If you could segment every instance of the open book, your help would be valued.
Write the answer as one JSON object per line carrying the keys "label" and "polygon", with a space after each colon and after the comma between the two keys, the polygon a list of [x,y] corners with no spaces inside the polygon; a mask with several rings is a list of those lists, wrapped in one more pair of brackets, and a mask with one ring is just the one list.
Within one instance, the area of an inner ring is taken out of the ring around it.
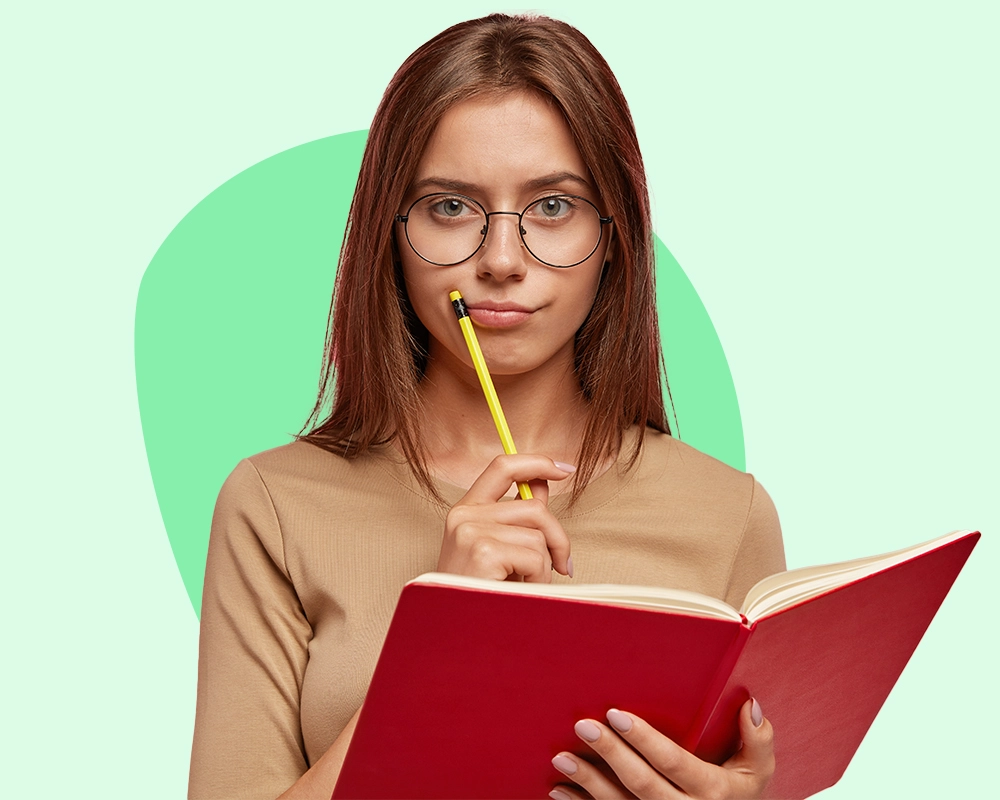
{"label": "open book", "polygon": [[566,779],[549,764],[557,751],[588,752],[572,731],[576,720],[586,717],[602,719],[609,707],[632,711],[703,759],[721,763],[739,748],[737,713],[749,695],[757,698],[776,731],[776,771],[767,796],[803,798],[833,784],[843,772],[980,536],[963,530],[892,554],[780,573],[755,584],[739,611],[716,599],[687,591],[635,586],[522,584],[431,573],[416,578],[403,589],[333,798],[544,798],[553,785]]}

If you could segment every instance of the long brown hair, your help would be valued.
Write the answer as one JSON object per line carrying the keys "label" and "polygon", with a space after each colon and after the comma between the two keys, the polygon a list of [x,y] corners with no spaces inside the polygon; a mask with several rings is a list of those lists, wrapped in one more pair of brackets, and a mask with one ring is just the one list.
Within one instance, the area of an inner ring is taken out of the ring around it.
{"label": "long brown hair", "polygon": [[[551,100],[563,113],[606,208],[615,221],[615,243],[591,312],[576,337],[575,366],[589,408],[572,499],[576,499],[603,460],[618,453],[624,429],[636,424],[670,433],[662,395],[663,365],[655,308],[651,219],[644,167],[628,105],[609,66],[588,39],[571,25],[547,17],[494,15],[454,25],[419,48],[399,68],[386,91],[371,126],[339,262],[318,399],[300,438],[348,458],[395,439],[421,484],[437,497],[426,464],[417,423],[421,406],[417,390],[426,362],[427,333],[410,307],[395,251],[393,221],[430,137],[442,115],[455,104],[477,96],[532,90]],[[640,453],[640,436],[626,463],[631,467]]]}

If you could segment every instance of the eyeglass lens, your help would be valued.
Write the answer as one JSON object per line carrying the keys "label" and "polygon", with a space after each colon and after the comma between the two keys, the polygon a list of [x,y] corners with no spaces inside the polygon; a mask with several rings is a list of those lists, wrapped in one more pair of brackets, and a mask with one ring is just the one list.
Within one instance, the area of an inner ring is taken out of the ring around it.
{"label": "eyeglass lens", "polygon": [[[520,236],[533,257],[548,265],[562,267],[573,266],[585,260],[596,250],[602,236],[602,222],[598,209],[585,199],[568,195],[556,195],[543,198],[527,207],[521,214]],[[424,259],[434,264],[445,266],[463,262],[476,253],[485,240],[489,219],[484,209],[473,199],[459,195],[439,193],[426,196],[416,201],[407,213],[406,234],[411,246]]]}

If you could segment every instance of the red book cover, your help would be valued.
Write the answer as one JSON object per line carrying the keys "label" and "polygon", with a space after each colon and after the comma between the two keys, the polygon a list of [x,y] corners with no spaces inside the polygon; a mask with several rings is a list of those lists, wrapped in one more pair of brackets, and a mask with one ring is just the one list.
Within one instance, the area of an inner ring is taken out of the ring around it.
{"label": "red book cover", "polygon": [[565,779],[550,763],[558,751],[589,752],[572,731],[575,721],[587,717],[602,719],[611,706],[633,711],[701,757],[720,764],[738,748],[737,710],[751,693],[759,699],[776,732],[776,771],[767,796],[803,798],[833,784],[840,777],[980,536],[972,532],[915,557],[752,622],[578,600],[414,583],[403,589],[333,798],[540,798]]}

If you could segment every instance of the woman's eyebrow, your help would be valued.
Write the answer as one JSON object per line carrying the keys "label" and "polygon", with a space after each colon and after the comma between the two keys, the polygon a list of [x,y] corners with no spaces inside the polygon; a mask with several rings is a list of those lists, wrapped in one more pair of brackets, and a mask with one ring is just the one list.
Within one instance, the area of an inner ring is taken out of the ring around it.
{"label": "woman's eyebrow", "polygon": [[433,187],[462,193],[469,194],[479,191],[480,187],[474,184],[452,179],[431,176],[415,182],[412,186],[411,191],[416,193],[426,188]]}
{"label": "woman's eyebrow", "polygon": [[571,182],[576,183],[585,188],[592,189],[593,187],[590,181],[573,172],[565,171],[554,173],[525,182],[523,185],[525,189],[538,189],[566,182]]}
{"label": "woman's eyebrow", "polygon": [[[482,192],[482,187],[476,184],[454,179],[435,176],[430,176],[415,182],[410,190],[415,193],[431,187],[471,195]],[[576,173],[568,171],[561,171],[531,179],[521,185],[524,190],[534,190],[567,182],[575,183],[584,188],[593,189],[591,182]]]}

